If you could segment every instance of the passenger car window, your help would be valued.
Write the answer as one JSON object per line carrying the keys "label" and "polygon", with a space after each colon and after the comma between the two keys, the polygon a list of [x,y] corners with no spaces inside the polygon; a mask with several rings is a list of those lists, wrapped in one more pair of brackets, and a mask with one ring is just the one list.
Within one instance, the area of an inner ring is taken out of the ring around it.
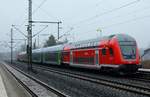
{"label": "passenger car window", "polygon": [[114,54],[113,49],[111,48],[109,48],[109,52],[112,57]]}
{"label": "passenger car window", "polygon": [[102,50],[102,55],[106,55],[106,49],[104,47]]}

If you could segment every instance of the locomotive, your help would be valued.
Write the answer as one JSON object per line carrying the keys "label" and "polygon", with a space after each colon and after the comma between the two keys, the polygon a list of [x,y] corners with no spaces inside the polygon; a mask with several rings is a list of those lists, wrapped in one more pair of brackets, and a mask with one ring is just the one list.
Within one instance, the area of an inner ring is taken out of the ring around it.
{"label": "locomotive", "polygon": [[[50,64],[57,65],[64,65],[83,68],[96,69],[108,71],[114,71],[120,73],[134,73],[141,67],[140,62],[140,57],[138,49],[137,44],[134,38],[128,35],[124,34],[117,34],[113,35],[107,36],[101,38],[97,38],[89,40],[82,41],[71,43],[53,46],[44,48],[36,49],[32,51],[32,62],[36,63],[47,64],[52,65]],[[19,61],[23,61],[27,62],[27,56],[26,52],[23,52],[19,53],[17,58]]]}

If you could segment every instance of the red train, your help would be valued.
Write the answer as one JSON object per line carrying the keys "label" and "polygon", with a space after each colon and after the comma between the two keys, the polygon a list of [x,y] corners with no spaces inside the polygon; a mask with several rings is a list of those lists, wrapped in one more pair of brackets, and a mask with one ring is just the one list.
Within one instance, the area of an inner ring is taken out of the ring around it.
{"label": "red train", "polygon": [[[111,35],[106,37],[89,40],[73,43],[60,45],[44,48],[33,50],[33,54],[32,61],[38,63],[54,64],[59,65],[65,64],[69,66],[81,67],[84,68],[97,69],[111,71],[115,71],[119,73],[134,73],[141,67],[140,62],[140,58],[139,53],[135,39],[128,35],[122,34],[117,34],[115,35]],[[24,52],[23,52],[18,55],[18,60],[21,61],[27,61],[27,54]]]}

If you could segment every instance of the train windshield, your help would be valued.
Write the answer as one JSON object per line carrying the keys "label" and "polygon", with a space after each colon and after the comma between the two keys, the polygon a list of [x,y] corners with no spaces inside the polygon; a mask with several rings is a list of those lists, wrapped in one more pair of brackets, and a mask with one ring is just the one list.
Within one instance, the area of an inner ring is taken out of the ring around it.
{"label": "train windshield", "polygon": [[133,42],[129,41],[131,42],[119,42],[120,44],[121,51],[124,59],[135,59],[136,57],[136,44],[137,43]]}

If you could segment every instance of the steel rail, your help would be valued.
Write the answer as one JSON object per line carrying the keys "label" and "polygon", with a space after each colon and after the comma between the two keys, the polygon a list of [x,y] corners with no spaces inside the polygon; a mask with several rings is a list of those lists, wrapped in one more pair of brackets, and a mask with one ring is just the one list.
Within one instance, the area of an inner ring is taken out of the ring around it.
{"label": "steel rail", "polygon": [[148,73],[149,72],[145,72],[141,71],[143,72],[138,72],[130,77],[129,78],[133,80],[144,82],[150,83],[150,72]]}
{"label": "steel rail", "polygon": [[[16,68],[11,65],[8,66],[10,66],[14,69],[21,73],[22,74],[36,82],[44,87],[48,90],[52,92],[58,96],[59,97],[69,97],[69,96],[52,87],[47,84],[43,82],[28,74],[20,70],[19,69],[18,67]],[[6,68],[8,67],[5,67],[18,81],[20,84],[21,82],[21,85],[25,87],[25,90],[26,88],[28,92],[31,93],[32,96],[35,97],[39,97],[34,93],[25,85],[10,71],[9,71],[10,70]]]}
{"label": "steel rail", "polygon": [[4,65],[4,69],[8,71],[20,84],[21,85],[26,89],[24,90],[27,90],[29,94],[33,97],[39,97],[28,87],[19,79],[6,67]]}
{"label": "steel rail", "polygon": [[140,86],[128,84],[127,83],[123,83],[115,81],[103,79],[102,78],[98,78],[91,76],[83,74],[79,74],[66,71],[53,69],[52,68],[48,68],[36,67],[36,69],[44,70],[47,71],[55,73],[62,75],[71,77],[87,81],[94,83],[95,83],[107,86],[112,87],[116,89],[126,90],[126,91],[135,93],[143,95],[150,96],[150,88]]}
{"label": "steel rail", "polygon": [[123,83],[115,81],[105,79],[94,77],[89,75],[81,74],[74,73],[70,71],[59,70],[57,69],[56,71],[56,67],[54,70],[54,68],[40,65],[41,66],[36,67],[38,66],[33,67],[36,69],[43,70],[50,72],[55,73],[62,75],[71,77],[87,81],[94,83],[95,83],[107,86],[112,87],[116,89],[124,90],[126,91],[135,93],[143,95],[150,96],[150,88],[145,87],[141,86],[133,85],[125,83]]}

